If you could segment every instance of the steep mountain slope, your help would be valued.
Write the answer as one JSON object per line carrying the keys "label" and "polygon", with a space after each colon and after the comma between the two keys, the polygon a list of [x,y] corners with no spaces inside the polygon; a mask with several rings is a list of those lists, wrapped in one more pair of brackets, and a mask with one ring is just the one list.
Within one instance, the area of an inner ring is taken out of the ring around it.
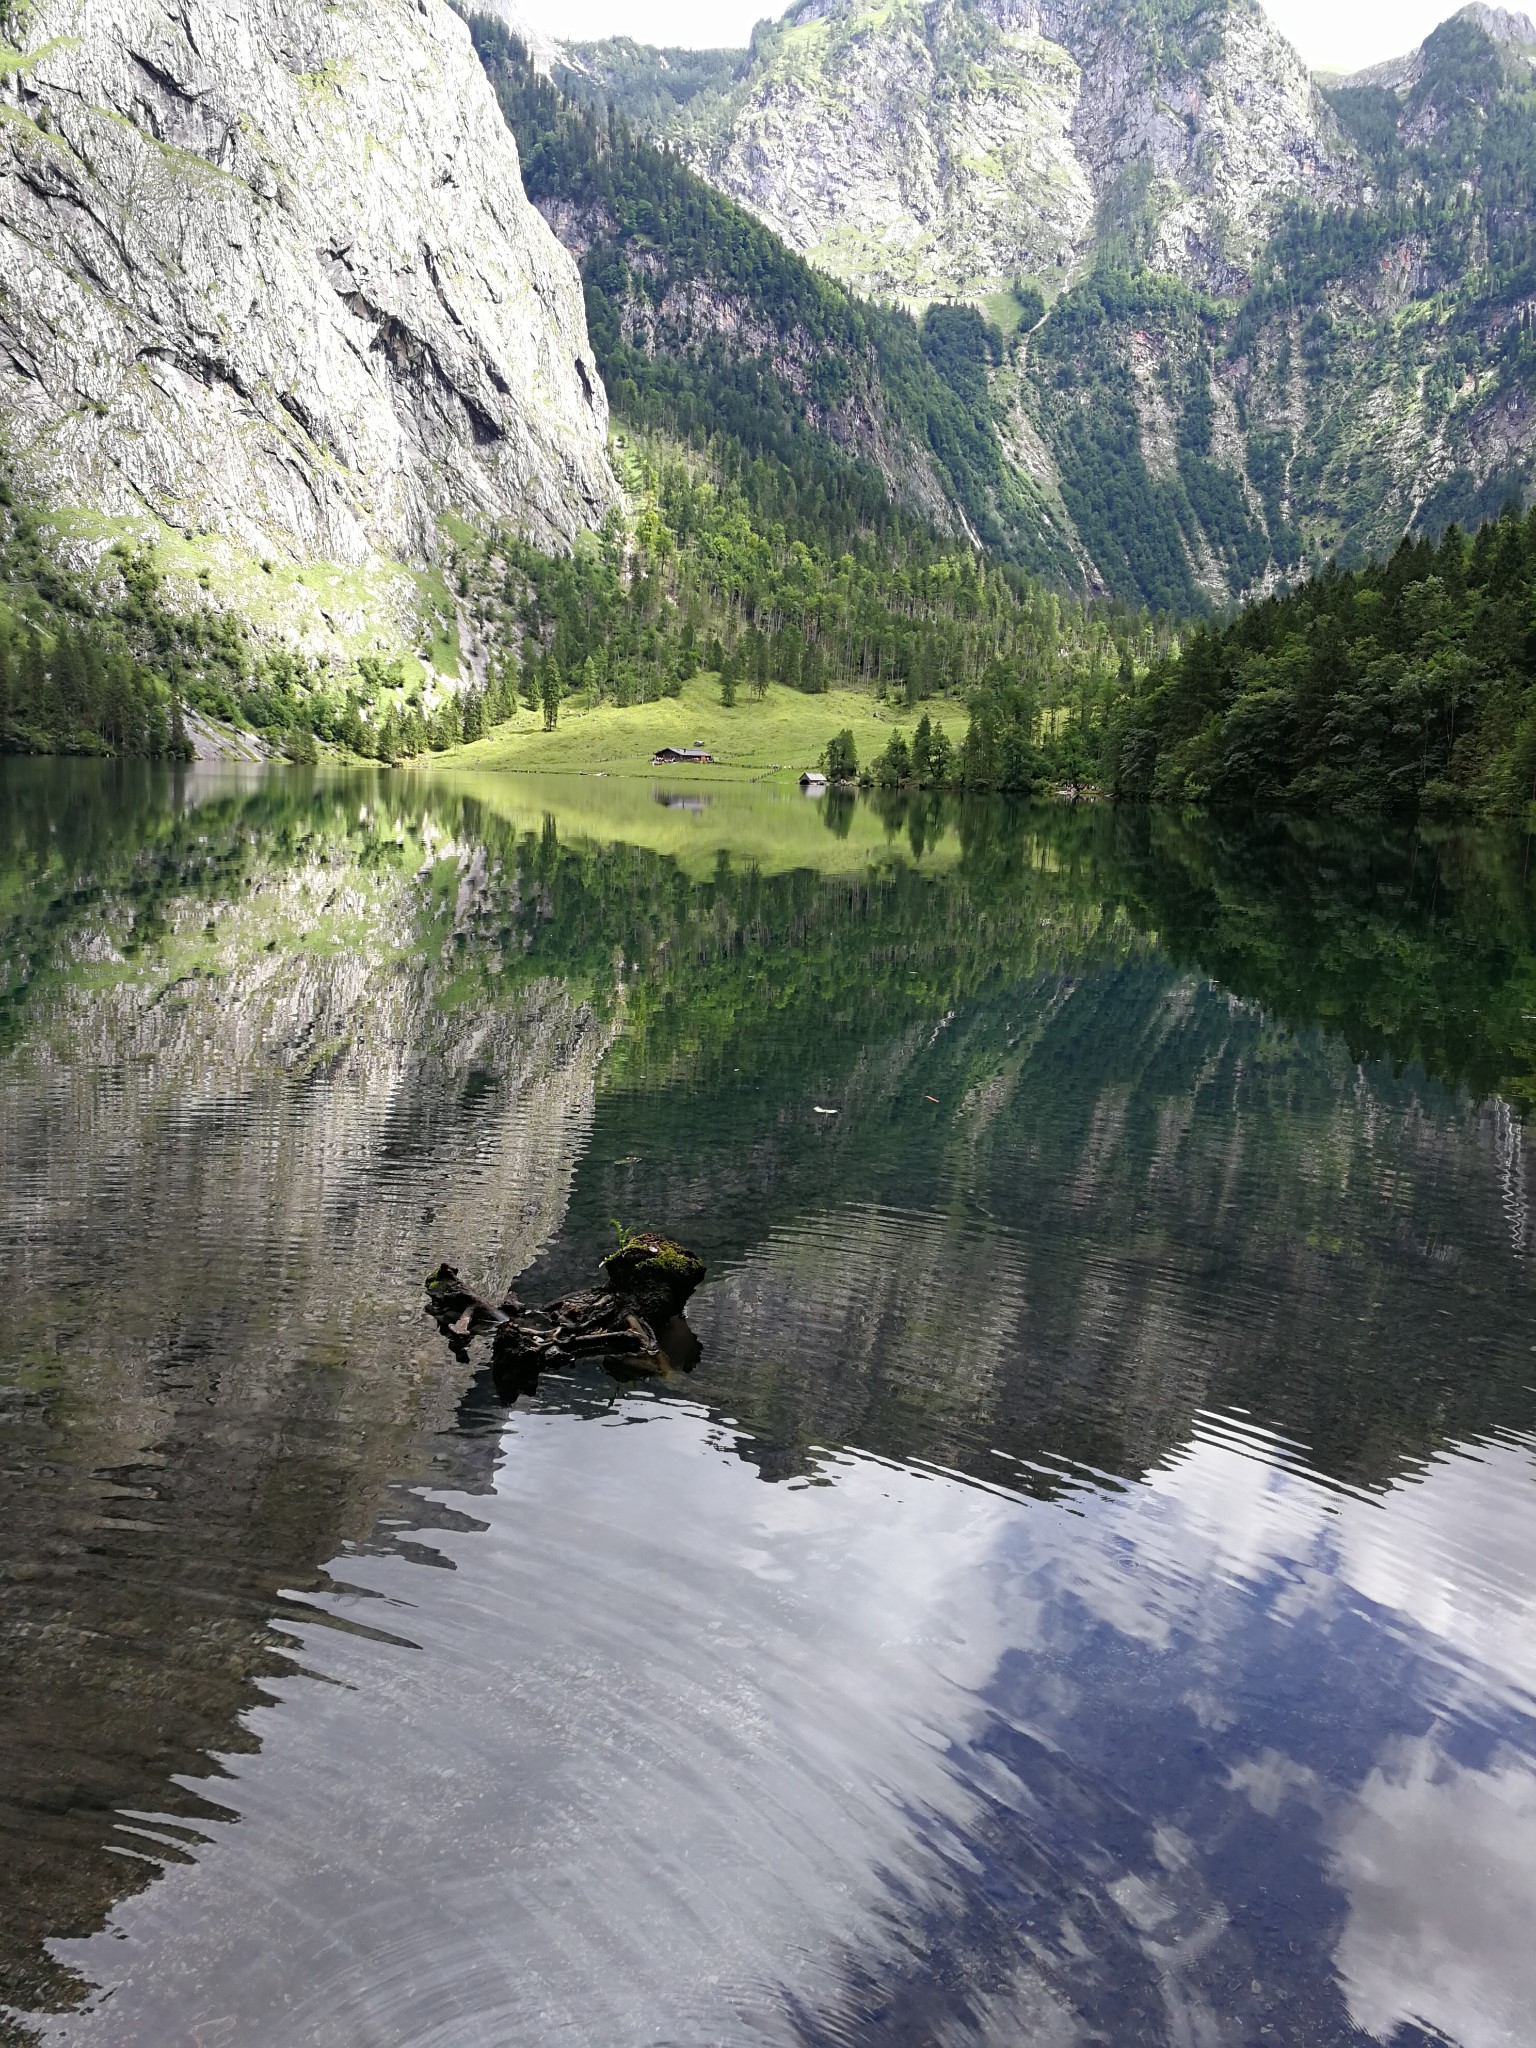
{"label": "steep mountain slope", "polygon": [[[1156,269],[1218,290],[1242,285],[1280,204],[1300,194],[1323,203],[1353,195],[1353,156],[1302,64],[1252,1],[1147,7],[1087,5],[1084,0],[893,0],[801,0],[782,21],[760,28],[744,71],[727,89],[704,90],[666,121],[698,167],[823,267],[867,292],[916,300],[996,294],[1022,274],[1054,284],[1077,271],[1108,239],[1129,237]],[[576,61],[640,112],[642,77],[622,46],[577,52]]]}
{"label": "steep mountain slope", "polygon": [[966,373],[957,379],[937,336],[901,312],[863,302],[813,268],[745,209],[701,180],[673,154],[634,134],[625,120],[572,104],[531,62],[527,51],[496,18],[471,15],[476,43],[522,153],[529,194],[581,264],[593,339],[615,409],[631,422],[701,441],[720,436],[747,458],[787,463],[801,501],[838,506],[862,528],[888,524],[897,507],[941,533],[969,540],[1067,583],[1081,584],[1086,569],[1071,549],[1066,515],[1049,490],[1008,462],[981,376],[979,397]]}
{"label": "steep mountain slope", "polygon": [[948,333],[972,365],[972,412],[994,427],[1090,586],[1177,611],[1261,592],[1328,559],[1389,549],[1402,533],[1475,522],[1530,491],[1536,454],[1536,203],[1536,34],[1525,17],[1473,4],[1406,58],[1321,90],[1248,0],[1099,5],[973,0],[863,8],[854,0],[811,0],[759,35],[733,69],[716,54],[666,99],[659,60],[625,44],[575,47],[558,77],[648,118],[821,265],[880,291],[968,300],[999,326],[944,308]]}
{"label": "steep mountain slope", "polygon": [[461,25],[439,0],[187,0],[170,12],[146,0],[43,0],[10,10],[0,81],[0,414],[24,483],[84,513],[87,528],[221,535],[251,555],[360,565],[379,555],[420,560],[433,554],[442,512],[507,519],[540,543],[560,547],[600,520],[616,497],[605,454],[606,400],[589,346],[575,270],[522,192],[517,156]]}

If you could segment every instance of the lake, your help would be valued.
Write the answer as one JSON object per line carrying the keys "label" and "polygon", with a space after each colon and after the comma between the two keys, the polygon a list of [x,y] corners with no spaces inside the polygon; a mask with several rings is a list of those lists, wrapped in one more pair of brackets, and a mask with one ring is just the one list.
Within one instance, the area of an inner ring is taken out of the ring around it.
{"label": "lake", "polygon": [[[1536,1259],[1526,1124],[1536,1100],[1536,884],[1528,841],[1489,832],[834,796],[743,784],[204,769],[0,762],[0,1453],[0,2037],[116,2048],[491,2048],[491,2044],[1168,2044],[1529,2044],[1536,1995]],[[694,1370],[620,1385],[596,1362],[504,1400],[482,1346],[458,1359],[423,1313],[422,1277],[440,1259],[533,1301],[589,1281],[619,1225],[663,1228],[706,1259]]]}

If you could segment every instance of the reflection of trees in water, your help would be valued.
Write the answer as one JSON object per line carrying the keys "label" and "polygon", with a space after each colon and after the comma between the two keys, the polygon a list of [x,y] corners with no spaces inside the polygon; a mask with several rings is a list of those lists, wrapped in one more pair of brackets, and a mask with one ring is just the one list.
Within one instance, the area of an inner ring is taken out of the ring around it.
{"label": "reflection of trees in water", "polygon": [[[8,1190],[26,1285],[5,1303],[10,1479],[6,1779],[6,1985],[23,2002],[68,1994],[39,1940],[97,1924],[136,1874],[108,1845],[175,1854],[117,1819],[125,1807],[198,1818],[214,1757],[254,1742],[242,1719],[290,1659],[283,1594],[316,1588],[324,1561],[367,1534],[393,1475],[422,1463],[421,1426],[464,1392],[414,1318],[418,1275],[445,1252],[501,1283],[548,1245],[533,1282],[586,1276],[614,1217],[663,1223],[699,1247],[719,1277],[700,1305],[707,1360],[692,1391],[744,1423],[743,1452],[777,1477],[814,1463],[811,1445],[852,1442],[1052,1493],[1082,1471],[1140,1473],[1184,1438],[1199,1407],[1244,1404],[1336,1472],[1375,1481],[1443,1435],[1495,1427],[1524,1383],[1508,1335],[1529,1317],[1521,1126],[1497,1102],[1476,1115],[1413,1076],[1358,1070],[1351,1054],[1421,1059],[1441,1081],[1529,1101],[1533,945],[1519,850],[1470,834],[1387,843],[1290,824],[1241,833],[1206,821],[881,797],[893,863],[857,877],[761,873],[725,860],[700,880],[643,847],[564,842],[555,819],[530,834],[448,787],[370,775],[236,787],[188,778],[179,808],[150,771],[0,777],[0,922],[8,971],[0,1147],[27,1170]],[[478,1381],[443,1452],[447,1484],[487,1484],[497,1412]],[[604,1405],[598,1373],[547,1397]],[[958,843],[959,863],[927,872],[911,864]]]}
{"label": "reflection of trees in water", "polygon": [[[668,1220],[708,1257],[717,1279],[699,1306],[710,1396],[750,1431],[748,1451],[779,1475],[817,1462],[810,1446],[849,1443],[1053,1492],[1080,1470],[1139,1475],[1185,1438],[1201,1407],[1244,1406],[1301,1443],[1324,1470],[1375,1484],[1447,1436],[1488,1429],[1524,1413],[1532,1270],[1528,1247],[1511,1233],[1502,1166],[1507,1121],[1496,1104],[1473,1113],[1432,1085],[1357,1067],[1335,1041],[1272,1031],[1259,1013],[1149,960],[1075,976],[1046,975],[959,1010],[942,1033],[908,1031],[875,1048],[807,1021],[783,1024],[785,1068],[799,1069],[797,1115],[784,1115],[785,1094],[720,1086],[690,1097],[688,1143],[676,1144],[671,1093],[638,1088],[606,1098],[558,1250],[573,1262],[646,1187],[664,1186]],[[809,1097],[841,1101],[832,1126],[812,1128]]]}
{"label": "reflection of trees in water", "polygon": [[[12,764],[0,784],[0,908],[13,1030],[28,982],[58,976],[58,938],[93,932],[110,900],[117,935],[139,950],[153,949],[167,902],[194,895],[213,912],[250,889],[254,871],[283,863],[329,832],[335,858],[366,870],[402,866],[429,845],[479,852],[478,870],[450,906],[426,889],[417,908],[436,925],[456,926],[468,972],[520,979],[545,970],[600,994],[611,987],[615,958],[640,971],[642,1005],[625,1042],[655,1041],[649,1064],[666,1063],[669,1037],[701,1050],[701,1030],[667,1030],[666,1009],[772,1008],[840,992],[879,1022],[905,997],[910,1011],[963,998],[985,982],[1082,951],[1117,922],[1296,1029],[1318,1025],[1337,1033],[1355,1056],[1419,1061],[1439,1081],[1528,1104],[1536,1055],[1536,881],[1523,839],[1476,830],[1341,826],[1286,818],[1237,822],[1123,807],[1018,806],[930,793],[829,791],[821,803],[833,833],[866,801],[881,821],[896,863],[855,878],[763,873],[725,858],[702,880],[640,846],[563,841],[554,815],[534,834],[448,784],[377,775],[273,777],[241,789],[194,771],[174,783],[144,764]],[[959,866],[919,872],[903,862],[958,843]]]}

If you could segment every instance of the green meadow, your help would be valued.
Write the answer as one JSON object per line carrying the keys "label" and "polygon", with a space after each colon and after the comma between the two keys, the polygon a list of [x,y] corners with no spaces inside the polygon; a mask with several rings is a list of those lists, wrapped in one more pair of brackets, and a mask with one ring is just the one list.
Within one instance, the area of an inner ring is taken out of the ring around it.
{"label": "green meadow", "polygon": [[[873,762],[897,728],[910,733],[919,715],[902,706],[880,705],[869,693],[835,689],[813,696],[773,683],[760,703],[744,688],[731,709],[721,705],[718,676],[703,672],[683,684],[681,696],[623,707],[607,702],[585,709],[570,700],[561,705],[556,729],[545,731],[542,714],[523,709],[484,738],[438,757],[436,767],[561,775],[652,776],[651,758],[661,747],[701,746],[715,756],[714,766],[668,772],[704,782],[776,775],[794,777],[818,764],[829,738],[846,727],[853,733],[860,763]],[[954,740],[964,735],[965,711],[950,706]]]}

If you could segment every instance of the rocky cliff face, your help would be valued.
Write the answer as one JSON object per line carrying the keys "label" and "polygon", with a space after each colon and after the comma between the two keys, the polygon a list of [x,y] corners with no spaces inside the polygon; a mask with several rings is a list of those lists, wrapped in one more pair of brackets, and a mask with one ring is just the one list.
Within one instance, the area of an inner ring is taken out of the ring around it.
{"label": "rocky cliff face", "polygon": [[[973,301],[1004,330],[988,343],[991,424],[1092,588],[1177,611],[1251,595],[1330,559],[1390,550],[1404,533],[1475,524],[1536,488],[1536,311],[1529,256],[1536,229],[1536,29],[1528,18],[1473,1],[1405,57],[1321,89],[1250,0],[889,0],[806,0],[666,120],[706,170],[823,266],[875,292]],[[631,45],[620,55],[583,47],[584,77],[643,119],[649,104]],[[1030,294],[1004,289],[1020,276],[1041,286],[1048,318]]]}
{"label": "rocky cliff face", "polygon": [[113,519],[148,514],[179,530],[227,535],[254,554],[349,563],[430,555],[441,512],[508,519],[539,544],[559,547],[602,517],[616,495],[605,454],[606,400],[589,347],[576,269],[524,196],[516,152],[461,24],[440,0],[37,0],[0,53],[0,413],[25,478],[56,499]]}
{"label": "rocky cliff face", "polygon": [[698,106],[681,130],[698,166],[821,266],[866,292],[915,300],[996,293],[1021,274],[1054,287],[1115,239],[1139,260],[1188,282],[1228,291],[1244,283],[1278,207],[1286,198],[1345,199],[1359,189],[1350,151],[1303,65],[1258,8],[1243,1],[1134,11],[1075,0],[898,0],[807,0],[757,39],[752,64],[733,93]]}

